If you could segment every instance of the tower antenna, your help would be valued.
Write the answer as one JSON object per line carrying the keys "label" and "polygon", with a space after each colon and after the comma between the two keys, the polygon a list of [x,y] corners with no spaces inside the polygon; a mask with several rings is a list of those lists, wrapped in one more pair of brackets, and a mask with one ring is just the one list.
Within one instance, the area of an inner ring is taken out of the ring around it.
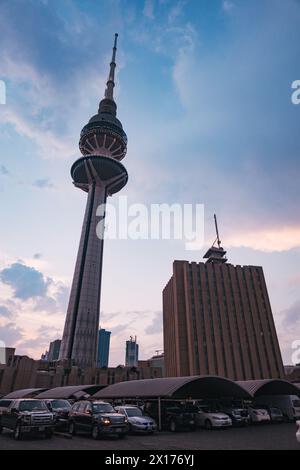
{"label": "tower antenna", "polygon": [[221,239],[220,241],[219,234],[217,220],[216,214],[214,214],[215,227],[216,231],[217,238],[216,238],[215,242],[217,242],[218,246],[219,249],[221,245]]}
{"label": "tower antenna", "polygon": [[115,76],[115,72],[116,62],[115,63],[116,58],[117,44],[118,33],[115,33],[114,44],[113,48],[112,57],[110,64],[110,69],[108,79],[106,84],[105,97],[106,98],[112,100],[113,100],[113,90],[115,85],[114,80]]}

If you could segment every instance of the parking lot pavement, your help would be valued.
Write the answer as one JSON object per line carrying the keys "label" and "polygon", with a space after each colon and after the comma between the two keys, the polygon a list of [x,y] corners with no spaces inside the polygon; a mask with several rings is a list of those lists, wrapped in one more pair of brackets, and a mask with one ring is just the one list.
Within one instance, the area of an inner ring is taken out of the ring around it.
{"label": "parking lot pavement", "polygon": [[142,435],[128,436],[122,440],[112,438],[95,441],[88,436],[81,435],[71,438],[67,438],[60,435],[56,435],[51,439],[26,437],[21,441],[15,441],[10,432],[4,431],[0,438],[0,449],[16,450],[17,449],[58,449],[115,450],[191,450],[214,449],[285,449],[291,450],[296,449],[300,450],[300,445],[295,438],[296,428],[294,423],[288,424],[273,425],[251,426],[247,428],[234,428],[226,430],[218,430],[214,431],[198,430],[194,432],[184,432],[176,433],[164,432],[146,436]]}

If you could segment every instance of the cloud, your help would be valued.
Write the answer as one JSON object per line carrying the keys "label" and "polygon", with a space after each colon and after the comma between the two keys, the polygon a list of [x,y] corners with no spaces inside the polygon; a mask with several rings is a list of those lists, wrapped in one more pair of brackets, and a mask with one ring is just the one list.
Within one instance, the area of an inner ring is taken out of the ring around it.
{"label": "cloud", "polygon": [[[101,57],[101,51],[106,52],[106,48],[101,49],[96,59],[99,63],[99,73],[95,72],[94,37],[93,31],[98,34],[99,45],[103,38],[107,39],[105,27],[101,27],[99,33],[99,20],[93,15],[86,14],[81,8],[74,4],[69,4],[67,9],[53,7],[46,3],[35,5],[31,2],[26,3],[26,21],[20,20],[16,3],[4,0],[1,4],[0,27],[0,39],[2,50],[0,69],[0,76],[6,79],[10,87],[10,100],[0,116],[1,123],[12,125],[16,133],[32,141],[36,146],[37,154],[43,158],[56,158],[67,159],[76,155],[78,134],[83,123],[82,116],[90,117],[93,111],[92,104],[95,109],[106,80],[107,68],[101,67],[100,63],[106,56]],[[87,76],[93,77],[87,88]],[[116,9],[111,9],[111,15],[116,14]],[[108,22],[109,16],[103,14]]]}
{"label": "cloud", "polygon": [[46,295],[50,280],[45,278],[42,273],[35,269],[36,268],[29,267],[19,262],[15,262],[10,266],[0,271],[0,280],[5,284],[9,285],[13,290],[13,294],[15,298],[25,300],[29,299],[33,297],[44,296]]}
{"label": "cloud", "polygon": [[12,314],[10,310],[4,305],[0,305],[0,316],[9,318],[10,316],[11,318]]}
{"label": "cloud", "polygon": [[149,19],[152,20],[155,18],[154,13],[154,0],[145,0],[143,12],[144,16]]}
{"label": "cloud", "polygon": [[15,347],[16,343],[22,339],[23,335],[23,330],[17,326],[16,325],[16,324],[12,322],[0,325],[0,341],[4,342],[7,348],[8,347]]}
{"label": "cloud", "polygon": [[54,185],[48,180],[50,179],[45,178],[43,179],[38,179],[33,182],[33,186],[37,187],[38,188],[45,189],[49,189],[54,187]]}
{"label": "cloud", "polygon": [[67,135],[63,140],[52,131],[48,129],[44,129],[36,122],[31,118],[22,116],[20,112],[15,110],[12,107],[5,110],[0,116],[1,124],[9,124],[13,126],[16,132],[20,135],[28,138],[34,142],[37,147],[38,152],[42,158],[68,158],[74,154],[76,150],[75,146],[70,143]]}
{"label": "cloud", "polygon": [[179,0],[170,10],[168,14],[168,23],[171,24],[175,22],[176,20],[181,14],[185,5],[186,5],[187,1],[188,0]]}
{"label": "cloud", "polygon": [[[0,271],[0,281],[4,284],[12,288],[13,292],[13,297],[18,300],[27,301],[31,311],[42,312],[49,314],[65,314],[69,295],[69,287],[61,282],[45,276],[42,272],[33,267],[28,266],[22,262],[16,262]],[[15,303],[15,310],[20,310]]]}
{"label": "cloud", "polygon": [[155,312],[151,324],[146,327],[145,330],[145,334],[148,335],[152,335],[158,333],[162,333],[163,329],[163,317],[162,312]]}
{"label": "cloud", "polygon": [[18,351],[25,351],[25,354],[29,350],[35,350],[35,351],[39,350],[41,354],[49,347],[50,342],[56,339],[59,339],[61,335],[61,331],[57,328],[51,326],[45,325],[41,325],[37,331],[38,335],[31,338],[25,339],[18,343]]}
{"label": "cloud", "polygon": [[63,315],[66,313],[69,296],[69,287],[65,285],[60,282],[56,282],[51,279],[51,283],[46,296],[36,298],[33,310],[37,312],[42,311],[48,314],[58,314]]}
{"label": "cloud", "polygon": [[248,247],[254,249],[268,252],[281,251],[286,251],[300,246],[300,227],[289,226],[282,226],[278,227],[271,227],[268,229],[263,229],[249,230],[242,232],[237,231],[230,234],[228,237],[224,236],[224,246],[228,247]]}
{"label": "cloud", "polygon": [[[67,308],[67,304],[69,296],[69,287],[61,281],[47,276],[40,270],[27,265],[24,261],[19,260],[8,265],[8,266],[0,270],[0,288],[1,292],[0,307],[0,325],[4,327],[0,331],[4,339],[9,339],[9,345],[17,348],[17,354],[21,354],[36,358],[39,358],[42,352],[47,348],[50,341],[61,337],[63,328],[63,324]],[[4,329],[8,324],[8,331],[7,335],[3,334]],[[12,319],[17,323],[18,327],[14,327]],[[11,321],[6,324],[2,322],[8,319]],[[10,288],[6,290],[6,286]]]}
{"label": "cloud", "polygon": [[283,321],[282,322],[283,326],[289,328],[289,327],[293,328],[293,329],[296,333],[298,327],[298,332],[299,338],[296,339],[300,339],[300,300],[299,300],[282,312],[283,317]]}
{"label": "cloud", "polygon": [[230,12],[235,6],[235,4],[229,0],[224,0],[222,5],[222,9],[226,12]]}
{"label": "cloud", "polygon": [[7,169],[4,165],[1,165],[0,168],[0,172],[1,174],[6,176],[9,175],[9,171]]}

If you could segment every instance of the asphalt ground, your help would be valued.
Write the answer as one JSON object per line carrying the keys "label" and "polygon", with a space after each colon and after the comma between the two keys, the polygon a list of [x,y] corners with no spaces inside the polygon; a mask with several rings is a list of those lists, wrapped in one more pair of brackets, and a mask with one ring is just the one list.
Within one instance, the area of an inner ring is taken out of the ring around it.
{"label": "asphalt ground", "polygon": [[254,425],[244,428],[234,428],[223,430],[213,430],[209,431],[200,429],[194,432],[162,432],[151,435],[129,435],[123,439],[105,438],[95,441],[90,436],[82,434],[71,438],[68,434],[55,434],[52,439],[46,439],[42,437],[25,436],[21,441],[15,441],[11,432],[4,429],[0,438],[0,450],[76,450],[104,450],[108,451],[129,450],[237,450],[260,450],[300,450],[300,444],[296,439],[296,425],[292,423],[278,424]]}

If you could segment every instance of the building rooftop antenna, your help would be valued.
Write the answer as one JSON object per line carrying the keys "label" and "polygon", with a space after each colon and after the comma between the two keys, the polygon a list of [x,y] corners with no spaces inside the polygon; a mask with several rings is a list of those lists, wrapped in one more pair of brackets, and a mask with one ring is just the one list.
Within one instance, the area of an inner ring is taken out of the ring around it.
{"label": "building rooftop antenna", "polygon": [[207,259],[206,263],[224,263],[228,262],[226,256],[225,258],[226,252],[221,246],[221,240],[220,240],[218,227],[217,218],[216,214],[214,214],[214,219],[216,234],[216,238],[213,243],[212,245],[207,251],[204,256],[205,259]]}
{"label": "building rooftop antenna", "polygon": [[216,214],[214,214],[214,218],[216,233],[217,237],[213,245],[217,242],[218,246],[219,249],[221,246],[221,241],[219,237],[219,233],[218,229],[217,218]]}

